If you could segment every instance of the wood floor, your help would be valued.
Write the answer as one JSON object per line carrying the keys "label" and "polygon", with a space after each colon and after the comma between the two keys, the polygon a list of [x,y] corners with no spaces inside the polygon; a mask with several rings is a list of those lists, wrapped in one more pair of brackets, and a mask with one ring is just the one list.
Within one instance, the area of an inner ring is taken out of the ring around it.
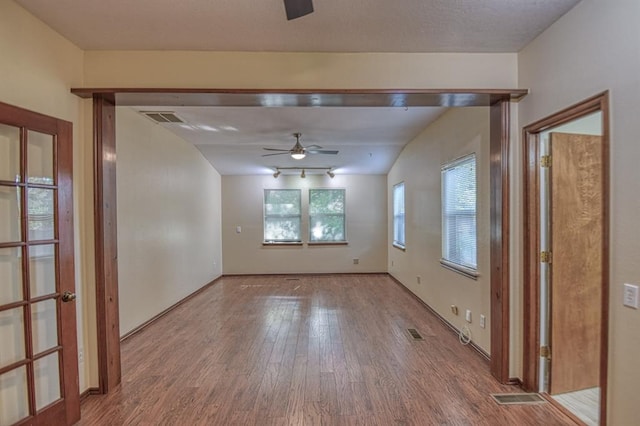
{"label": "wood floor", "polygon": [[[565,425],[573,423],[549,404],[529,406],[498,406],[489,393],[516,392],[517,388],[500,385],[490,376],[487,363],[470,348],[461,346],[457,337],[387,275],[366,275],[226,277],[122,344],[123,379],[121,387],[108,396],[91,396],[83,404],[81,425],[449,425]],[[406,328],[416,328],[425,339],[417,342],[409,338]]]}

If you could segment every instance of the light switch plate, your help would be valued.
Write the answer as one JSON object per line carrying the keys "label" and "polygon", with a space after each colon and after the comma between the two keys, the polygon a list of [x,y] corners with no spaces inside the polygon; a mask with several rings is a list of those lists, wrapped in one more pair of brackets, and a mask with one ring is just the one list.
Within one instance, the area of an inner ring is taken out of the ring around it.
{"label": "light switch plate", "polygon": [[638,309],[638,292],[639,288],[638,285],[624,283],[623,303],[625,307],[626,306],[631,308]]}
{"label": "light switch plate", "polygon": [[472,322],[472,314],[470,310],[468,308],[465,313],[465,320],[470,323]]}

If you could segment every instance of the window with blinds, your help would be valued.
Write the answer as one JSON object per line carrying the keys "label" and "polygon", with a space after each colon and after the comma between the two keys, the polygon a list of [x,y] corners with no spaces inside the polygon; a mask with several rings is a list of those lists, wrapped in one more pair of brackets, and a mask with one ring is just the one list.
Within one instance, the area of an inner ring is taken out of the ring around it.
{"label": "window with blinds", "polygon": [[476,190],[477,186],[476,167],[476,157],[474,153],[442,167],[442,255],[444,265],[472,273],[477,271],[476,203]]}
{"label": "window with blinds", "polygon": [[393,188],[393,245],[401,248],[405,248],[405,203],[404,199],[405,195],[404,186],[404,182],[396,184]]}
{"label": "window with blinds", "polygon": [[264,189],[264,241],[267,243],[301,242],[301,191],[298,189]]}

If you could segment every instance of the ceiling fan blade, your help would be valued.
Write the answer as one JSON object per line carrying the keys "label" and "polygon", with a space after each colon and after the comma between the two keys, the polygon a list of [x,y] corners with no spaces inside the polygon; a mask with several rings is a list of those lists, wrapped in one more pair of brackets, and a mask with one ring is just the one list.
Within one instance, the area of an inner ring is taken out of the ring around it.
{"label": "ceiling fan blade", "polygon": [[287,152],[281,152],[269,154],[265,154],[261,156],[263,157],[270,156],[280,155],[289,154],[288,150]]}
{"label": "ceiling fan blade", "polygon": [[292,20],[304,16],[313,12],[314,11],[313,7],[312,0],[284,0],[285,9],[287,18],[287,20]]}
{"label": "ceiling fan blade", "polygon": [[309,145],[304,148],[306,149],[322,149],[322,147],[318,145],[312,144],[314,145]]}
{"label": "ceiling fan blade", "polygon": [[339,151],[337,150],[307,150],[304,152],[311,154],[332,154],[334,155],[339,153]]}
{"label": "ceiling fan blade", "polygon": [[267,148],[262,148],[265,150],[272,151],[277,151],[288,152],[291,150],[283,149]]}

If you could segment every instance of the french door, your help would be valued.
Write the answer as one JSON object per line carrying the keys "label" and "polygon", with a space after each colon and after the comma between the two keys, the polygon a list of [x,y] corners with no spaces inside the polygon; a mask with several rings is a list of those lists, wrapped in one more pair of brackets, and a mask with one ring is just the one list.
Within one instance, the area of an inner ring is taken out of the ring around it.
{"label": "french door", "polygon": [[0,103],[0,425],[71,425],[80,418],[79,399],[73,247],[72,156],[72,123]]}

